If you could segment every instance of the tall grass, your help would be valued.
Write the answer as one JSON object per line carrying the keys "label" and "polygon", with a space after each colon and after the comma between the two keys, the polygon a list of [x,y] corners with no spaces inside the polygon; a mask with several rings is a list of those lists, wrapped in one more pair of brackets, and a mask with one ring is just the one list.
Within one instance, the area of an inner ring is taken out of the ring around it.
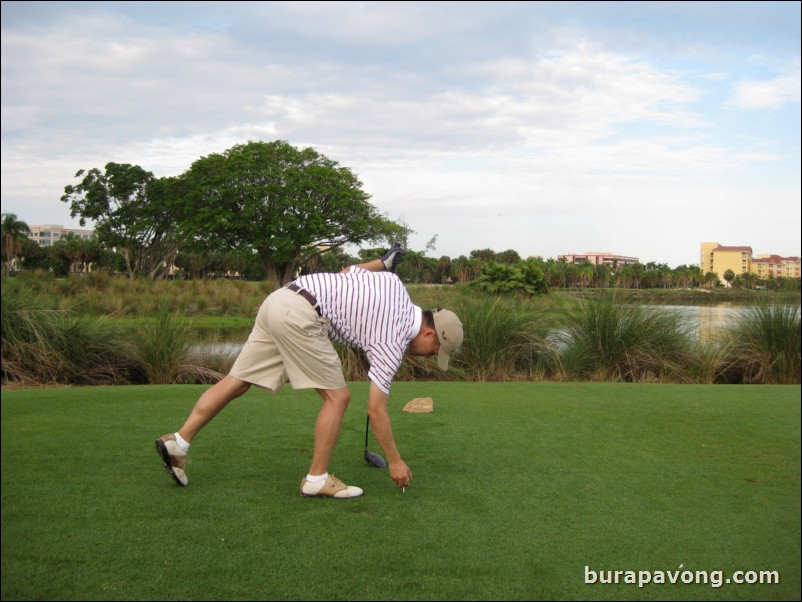
{"label": "tall grass", "polygon": [[202,364],[191,361],[202,359],[204,355],[190,354],[193,338],[191,333],[192,325],[170,309],[170,302],[167,300],[159,306],[153,319],[147,321],[140,329],[133,343],[133,353],[145,378],[145,382],[152,384],[165,384],[195,382],[213,382],[224,376],[219,372]]}
{"label": "tall grass", "polygon": [[802,334],[800,330],[800,308],[785,305],[759,304],[748,308],[744,314],[728,329],[724,342],[721,358],[720,380],[724,382],[779,384],[799,384],[801,380],[802,364]]}
{"label": "tall grass", "polygon": [[567,378],[598,381],[623,381],[634,382],[656,380],[681,381],[692,356],[693,336],[687,324],[676,316],[617,303],[612,295],[585,301],[575,310],[570,313],[565,327],[556,333],[555,338],[558,343],[558,352],[553,358],[556,373],[562,371]]}
{"label": "tall grass", "polygon": [[151,281],[143,278],[131,279],[100,273],[73,275],[65,279],[57,279],[47,272],[23,272],[13,279],[26,289],[37,293],[52,309],[73,310],[83,315],[96,316],[106,315],[120,317],[125,315],[143,317],[154,315],[164,303],[169,302],[171,310],[189,314],[203,314],[241,316],[254,316],[264,298],[274,287],[268,283],[220,280],[171,281]]}
{"label": "tall grass", "polygon": [[[478,381],[557,380],[723,383],[800,383],[800,307],[792,305],[754,306],[740,322],[728,325],[722,338],[701,341],[675,314],[620,303],[621,295],[587,299],[555,294],[533,299],[495,296],[471,290],[468,286],[410,286],[412,301],[426,309],[438,306],[454,309],[464,323],[465,339],[462,350],[454,357],[448,372],[441,372],[432,358],[406,358],[395,380],[474,380]],[[46,272],[2,279],[3,380],[38,384],[75,384],[211,382],[226,374],[232,361],[230,349],[210,343],[198,347],[198,334],[189,321],[190,316],[205,334],[212,328],[249,328],[261,302],[273,287],[262,283],[224,281],[154,282],[96,275],[55,279]],[[338,348],[347,380],[366,380],[369,366],[363,353],[342,347]]]}
{"label": "tall grass", "polygon": [[2,380],[33,385],[58,384],[123,384],[128,382],[132,363],[125,349],[119,329],[102,319],[73,318],[63,311],[49,309],[42,299],[6,280],[2,288]]}
{"label": "tall grass", "polygon": [[548,333],[555,323],[546,313],[540,313],[531,306],[524,307],[523,302],[515,298],[465,294],[456,301],[455,310],[463,324],[464,332],[463,346],[452,362],[455,368],[469,375],[472,379],[482,381],[492,380],[497,381],[529,379],[542,368],[543,358],[547,356],[549,348]]}

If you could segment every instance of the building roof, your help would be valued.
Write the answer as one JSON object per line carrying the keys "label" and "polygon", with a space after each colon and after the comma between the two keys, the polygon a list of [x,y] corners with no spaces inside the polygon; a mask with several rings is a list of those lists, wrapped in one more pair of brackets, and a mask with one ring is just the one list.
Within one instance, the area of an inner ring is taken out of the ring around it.
{"label": "building roof", "polygon": [[752,262],[763,263],[774,263],[791,262],[795,262],[799,261],[799,257],[783,257],[773,254],[767,257],[753,258]]}
{"label": "building roof", "polygon": [[748,246],[724,246],[720,245],[712,250],[714,251],[722,251],[743,252],[747,252],[752,253],[752,247]]}

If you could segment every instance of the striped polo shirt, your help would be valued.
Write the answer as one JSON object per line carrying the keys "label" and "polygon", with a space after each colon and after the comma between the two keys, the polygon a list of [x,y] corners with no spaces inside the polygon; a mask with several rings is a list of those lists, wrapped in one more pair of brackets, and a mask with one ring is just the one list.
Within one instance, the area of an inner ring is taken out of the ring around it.
{"label": "striped polo shirt", "polygon": [[387,272],[373,272],[352,266],[348,273],[321,273],[302,276],[295,280],[296,284],[313,294],[317,300],[321,315],[330,321],[328,336],[334,342],[361,349],[366,353],[370,366],[368,376],[385,394],[389,394],[391,383],[402,362],[404,354],[409,344],[419,332],[422,322],[422,310],[412,302],[401,280],[394,274]]}

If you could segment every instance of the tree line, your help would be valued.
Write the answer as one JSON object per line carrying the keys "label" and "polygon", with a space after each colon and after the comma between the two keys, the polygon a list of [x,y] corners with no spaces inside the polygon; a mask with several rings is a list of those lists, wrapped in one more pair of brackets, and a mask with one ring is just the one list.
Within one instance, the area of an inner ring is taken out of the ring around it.
{"label": "tree line", "polygon": [[[26,236],[31,230],[13,214],[3,214],[2,251],[6,274],[14,268],[46,269],[61,275],[93,269],[151,278],[176,277],[186,278],[231,277],[286,283],[301,272],[337,271],[350,264],[372,257],[397,240],[408,249],[397,274],[406,281],[420,283],[458,283],[476,281],[486,290],[540,293],[552,288],[711,288],[720,282],[719,275],[685,265],[673,269],[658,263],[615,265],[571,264],[557,259],[522,258],[513,250],[478,249],[456,258],[432,256],[436,237],[421,251],[410,250],[406,243],[413,230],[377,211],[354,172],[310,148],[298,149],[283,141],[252,141],[196,160],[185,173],[174,177],[159,177],[137,165],[109,163],[103,169],[78,170],[78,183],[66,185],[61,201],[70,205],[70,215],[83,226],[92,220],[96,238],[91,241],[68,235],[49,247],[40,247]],[[799,290],[799,279],[758,280],[756,274],[721,275],[731,287]],[[367,246],[353,258],[343,248]]]}
{"label": "tree line", "polygon": [[[483,289],[494,293],[515,292],[537,294],[552,289],[613,288],[644,289],[711,289],[721,284],[718,275],[711,272],[704,274],[697,265],[682,265],[672,269],[665,263],[648,262],[617,266],[586,263],[570,264],[563,260],[532,258],[523,259],[514,249],[497,252],[491,249],[477,249],[455,258],[447,256],[431,257],[425,251],[416,251],[407,248],[404,261],[397,267],[397,273],[405,282],[424,284],[451,284],[475,282]],[[30,270],[47,270],[59,276],[99,270],[114,274],[128,274],[128,268],[123,254],[101,244],[98,239],[85,239],[69,234],[47,247],[41,247],[27,236],[30,232],[28,226],[13,214],[3,214],[2,250],[5,274],[15,267]],[[179,250],[174,256],[172,270],[159,273],[156,278],[166,277],[188,279],[219,278],[239,278],[249,280],[265,280],[267,275],[258,257],[227,251],[198,252]],[[299,273],[336,272],[347,266],[374,258],[386,249],[373,247],[359,250],[355,257],[338,248],[330,249],[312,257],[299,267]],[[800,280],[781,277],[762,279],[755,274],[724,274],[724,280],[734,289],[800,290]]]}

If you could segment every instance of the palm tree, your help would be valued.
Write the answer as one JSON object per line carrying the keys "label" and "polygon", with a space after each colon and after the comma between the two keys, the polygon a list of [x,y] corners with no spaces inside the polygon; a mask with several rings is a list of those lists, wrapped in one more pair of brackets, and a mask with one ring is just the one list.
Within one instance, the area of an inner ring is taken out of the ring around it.
{"label": "palm tree", "polygon": [[711,290],[719,280],[718,275],[716,272],[709,271],[704,276],[704,282]]}
{"label": "palm tree", "polygon": [[731,285],[735,277],[735,273],[732,269],[728,269],[724,272],[723,277],[725,281],[726,281],[728,286],[732,286]]}
{"label": "palm tree", "polygon": [[758,276],[753,273],[747,272],[742,275],[742,277],[744,284],[747,289],[754,289],[758,281]]}
{"label": "palm tree", "polygon": [[18,220],[16,215],[11,213],[4,213],[2,216],[2,232],[0,236],[2,240],[2,256],[6,266],[7,275],[10,274],[11,265],[22,245],[23,238],[25,238],[32,232],[26,222]]}
{"label": "palm tree", "polygon": [[588,261],[586,261],[579,265],[577,270],[581,283],[584,288],[587,288],[593,280],[596,272],[594,265]]}

